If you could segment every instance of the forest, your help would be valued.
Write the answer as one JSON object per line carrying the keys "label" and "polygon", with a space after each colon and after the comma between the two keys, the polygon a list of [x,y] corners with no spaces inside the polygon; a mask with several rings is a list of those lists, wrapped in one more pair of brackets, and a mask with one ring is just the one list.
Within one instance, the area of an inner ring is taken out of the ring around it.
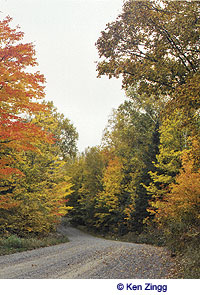
{"label": "forest", "polygon": [[17,28],[12,28],[10,24],[12,20],[9,16],[0,22],[0,203],[0,236],[16,235],[20,237],[37,235],[44,236],[55,230],[63,216],[75,226],[82,226],[95,233],[117,237],[131,237],[134,242],[149,243],[169,247],[172,256],[179,257],[186,278],[197,278],[199,273],[200,203],[200,61],[200,44],[199,40],[200,26],[200,1],[141,1],[125,0],[121,13],[115,21],[107,24],[96,43],[99,59],[97,66],[98,77],[106,75],[110,78],[122,78],[122,86],[126,94],[126,99],[118,108],[113,111],[103,132],[102,142],[100,146],[89,147],[82,153],[78,153],[76,145],[79,136],[71,121],[59,113],[53,103],[45,101],[45,77],[33,68],[37,65],[35,49],[32,43],[23,43],[23,33]]}

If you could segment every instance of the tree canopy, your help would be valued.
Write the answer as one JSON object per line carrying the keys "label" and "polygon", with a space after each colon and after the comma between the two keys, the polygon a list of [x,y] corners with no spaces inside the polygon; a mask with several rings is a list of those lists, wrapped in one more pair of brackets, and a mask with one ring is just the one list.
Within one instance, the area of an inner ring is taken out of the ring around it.
{"label": "tree canopy", "polygon": [[160,94],[172,94],[178,86],[185,84],[192,76],[199,77],[199,55],[200,51],[199,44],[200,24],[199,11],[200,1],[137,1],[129,0],[124,3],[122,12],[114,22],[107,24],[106,29],[102,32],[96,44],[101,59],[98,63],[97,67],[98,75],[107,75],[110,77],[119,77],[120,73],[123,77],[123,87],[127,88],[139,84],[139,93],[155,94],[159,97]]}

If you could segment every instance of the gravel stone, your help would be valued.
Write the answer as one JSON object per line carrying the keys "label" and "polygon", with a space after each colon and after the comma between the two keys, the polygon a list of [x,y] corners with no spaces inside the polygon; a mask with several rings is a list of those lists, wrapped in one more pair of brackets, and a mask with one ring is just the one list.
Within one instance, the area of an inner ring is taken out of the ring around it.
{"label": "gravel stone", "polygon": [[107,240],[89,235],[71,227],[61,227],[60,231],[68,236],[70,242],[54,246],[42,248],[15,254],[2,256],[0,258],[0,279],[148,279],[162,279],[169,278],[170,270],[174,268],[174,262],[167,251],[163,248],[144,244],[139,244],[115,241]]}

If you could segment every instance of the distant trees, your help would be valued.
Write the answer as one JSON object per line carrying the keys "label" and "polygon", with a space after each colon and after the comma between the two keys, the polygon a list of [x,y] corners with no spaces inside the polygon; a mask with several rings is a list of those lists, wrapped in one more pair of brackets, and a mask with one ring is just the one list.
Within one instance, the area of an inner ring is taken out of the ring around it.
{"label": "distant trees", "polygon": [[74,206],[69,215],[72,219],[72,222],[80,224],[85,224],[89,227],[93,227],[95,223],[94,214],[95,216],[95,211],[96,197],[98,193],[102,190],[102,178],[103,174],[104,162],[102,154],[98,147],[87,148],[83,154],[79,156],[72,162],[67,166],[67,174],[71,177],[74,191],[71,196],[69,201],[69,205]]}
{"label": "distant trees", "polygon": [[[74,206],[69,215],[74,223],[80,223],[104,232],[111,231],[122,234],[133,229],[136,224],[142,226],[143,217],[148,215],[146,209],[148,205],[146,193],[143,192],[144,188],[141,184],[145,177],[150,179],[148,172],[153,165],[151,162],[158,149],[159,139],[155,140],[156,118],[153,114],[153,109],[151,109],[151,116],[146,112],[150,111],[150,107],[145,105],[146,111],[142,107],[133,97],[131,101],[126,101],[115,110],[109,121],[107,128],[105,129],[101,147],[90,148],[68,167],[75,190],[69,203]],[[138,207],[139,202],[144,204]]]}

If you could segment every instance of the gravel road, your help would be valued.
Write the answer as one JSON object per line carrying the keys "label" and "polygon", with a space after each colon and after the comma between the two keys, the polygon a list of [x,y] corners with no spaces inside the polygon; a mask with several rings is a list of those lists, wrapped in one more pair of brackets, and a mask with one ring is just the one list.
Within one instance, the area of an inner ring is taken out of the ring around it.
{"label": "gravel road", "polygon": [[0,279],[89,279],[160,279],[169,278],[169,272],[173,267],[173,261],[168,254],[163,248],[142,244],[138,244],[107,240],[94,237],[71,227],[61,229],[68,237],[70,242],[54,246],[3,256],[0,257]]}

